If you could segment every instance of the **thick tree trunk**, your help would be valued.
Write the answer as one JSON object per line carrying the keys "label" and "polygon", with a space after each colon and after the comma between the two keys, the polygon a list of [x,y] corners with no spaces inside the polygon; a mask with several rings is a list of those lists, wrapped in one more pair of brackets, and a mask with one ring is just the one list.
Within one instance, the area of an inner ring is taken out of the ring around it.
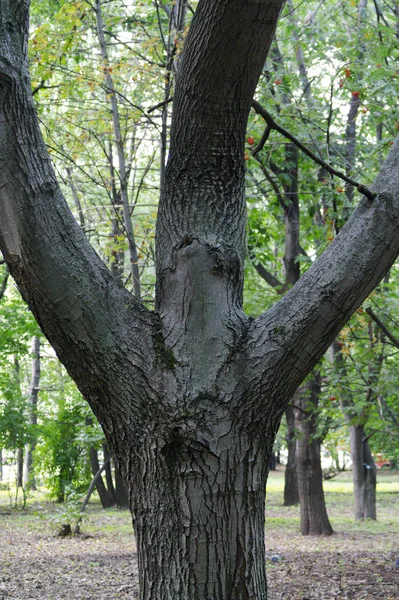
{"label": "thick tree trunk", "polygon": [[350,437],[350,441],[354,490],[355,508],[355,519],[359,520],[368,519],[376,520],[376,466],[372,456],[363,425],[349,425]]}
{"label": "thick tree trunk", "polygon": [[[142,598],[146,600],[208,600],[262,600],[267,598],[264,553],[264,515],[267,463],[265,450],[243,433],[232,432],[231,425],[227,423],[217,428],[190,433],[176,428],[167,445],[158,446],[160,441],[151,438],[142,450],[132,486],[132,508],[137,539],[141,590]],[[222,428],[225,433],[221,439]]]}
{"label": "thick tree trunk", "polygon": [[[285,412],[287,429],[286,436],[286,440],[288,452],[287,462],[285,472],[284,495],[284,506],[292,506],[299,503],[299,498],[297,472],[296,465],[296,447],[295,424],[295,415],[293,406],[288,406]],[[296,394],[293,399],[294,404],[295,402]]]}
{"label": "thick tree trunk", "polygon": [[307,382],[308,393],[303,392],[297,397],[298,407],[296,411],[296,426],[299,432],[296,442],[297,446],[296,457],[299,496],[300,502],[300,526],[302,535],[331,535],[333,530],[329,521],[325,503],[323,487],[323,477],[320,454],[321,440],[317,438],[317,408],[320,391],[320,374],[315,372],[314,377]]}

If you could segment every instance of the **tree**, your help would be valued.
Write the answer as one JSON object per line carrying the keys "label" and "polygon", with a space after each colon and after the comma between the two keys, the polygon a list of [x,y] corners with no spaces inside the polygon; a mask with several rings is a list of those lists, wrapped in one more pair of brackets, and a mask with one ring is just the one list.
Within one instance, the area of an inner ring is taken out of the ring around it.
{"label": "tree", "polygon": [[0,246],[9,269],[51,344],[93,409],[120,464],[129,495],[137,539],[142,600],[267,598],[264,555],[263,524],[268,457],[283,410],[302,380],[310,372],[349,317],[381,279],[399,254],[399,142],[395,143],[377,179],[343,229],[318,261],[275,306],[256,319],[247,318],[242,309],[243,266],[245,251],[244,135],[252,98],[273,37],[282,0],[199,0],[180,61],[174,97],[170,149],[157,221],[157,280],[155,312],[149,311],[113,278],[90,246],[63,199],[43,143],[32,101],[26,56],[29,0],[2,0],[0,7],[0,152],[3,159],[0,178]]}

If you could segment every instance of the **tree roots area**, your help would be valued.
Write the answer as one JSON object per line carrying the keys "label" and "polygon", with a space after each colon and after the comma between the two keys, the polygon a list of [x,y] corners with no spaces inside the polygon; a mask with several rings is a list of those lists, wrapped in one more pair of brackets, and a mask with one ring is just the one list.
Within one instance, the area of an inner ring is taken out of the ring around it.
{"label": "tree roots area", "polygon": [[[329,515],[335,531],[334,535],[328,538],[302,537],[299,533],[299,507],[282,507],[283,471],[279,468],[270,474],[267,495],[266,532],[266,558],[270,599],[308,600],[363,599],[399,600],[399,535],[399,473],[381,473],[378,486],[378,522],[354,522],[353,517],[353,498],[349,472],[325,483],[325,491]],[[81,526],[82,534],[65,537],[57,536],[57,508],[36,493],[24,511],[12,510],[3,491],[0,498],[0,600],[16,599],[21,600],[138,600],[137,556],[129,512],[115,509],[104,511],[95,502],[91,505],[87,518]]]}

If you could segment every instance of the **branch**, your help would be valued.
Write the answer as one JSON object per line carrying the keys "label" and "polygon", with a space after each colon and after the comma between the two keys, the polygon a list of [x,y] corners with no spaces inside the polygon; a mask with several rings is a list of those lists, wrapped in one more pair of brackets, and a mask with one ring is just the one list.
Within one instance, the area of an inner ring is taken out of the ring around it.
{"label": "branch", "polygon": [[371,200],[375,199],[375,194],[366,186],[353,180],[340,171],[336,170],[327,163],[318,157],[291,134],[279,125],[276,122],[267,110],[263,107],[255,100],[252,101],[252,106],[256,112],[262,116],[271,129],[273,129],[277,131],[292,142],[304,153],[319,165],[326,169],[330,173],[340,178],[356,188],[363,194]]}
{"label": "branch", "polygon": [[259,261],[255,263],[252,259],[252,263],[255,269],[258,273],[271,287],[275,288],[278,293],[281,294],[284,292],[284,288],[283,284],[268,271],[265,268]]}
{"label": "branch", "polygon": [[149,114],[157,109],[162,107],[168,104],[173,101],[174,97],[172,96],[167,99],[151,107],[147,110],[147,114]]}
{"label": "branch", "polygon": [[371,317],[378,326],[391,341],[398,349],[399,347],[399,341],[387,328],[374,312],[371,308],[367,308],[366,310],[367,314]]}

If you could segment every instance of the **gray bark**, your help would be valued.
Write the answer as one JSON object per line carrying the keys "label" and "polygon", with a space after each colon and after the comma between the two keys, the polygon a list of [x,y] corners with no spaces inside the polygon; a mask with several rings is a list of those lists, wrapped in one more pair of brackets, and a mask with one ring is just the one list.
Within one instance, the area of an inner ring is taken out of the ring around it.
{"label": "gray bark", "polygon": [[23,488],[24,483],[23,479],[24,457],[24,453],[23,448],[19,448],[17,449],[16,458],[16,488]]}
{"label": "gray bark", "polygon": [[267,460],[284,408],[303,379],[312,369],[347,320],[390,267],[399,252],[399,143],[394,144],[374,186],[377,197],[372,201],[364,198],[348,223],[320,259],[274,307],[255,320],[248,319],[242,309],[245,214],[243,150],[247,119],[255,87],[273,36],[282,2],[278,0],[199,0],[180,63],[174,99],[170,152],[157,225],[157,311],[149,312],[113,278],[88,243],[61,195],[40,133],[32,101],[26,55],[28,28],[28,0],[1,0],[0,7],[0,248],[18,285],[49,340],[95,412],[118,459],[127,488],[137,536],[142,600],[263,600],[267,599],[263,534]]}
{"label": "gray bark", "polygon": [[121,473],[121,469],[119,464],[116,458],[114,458],[114,465],[115,487],[115,502],[118,507],[123,508],[129,508],[129,500],[127,491]]}

